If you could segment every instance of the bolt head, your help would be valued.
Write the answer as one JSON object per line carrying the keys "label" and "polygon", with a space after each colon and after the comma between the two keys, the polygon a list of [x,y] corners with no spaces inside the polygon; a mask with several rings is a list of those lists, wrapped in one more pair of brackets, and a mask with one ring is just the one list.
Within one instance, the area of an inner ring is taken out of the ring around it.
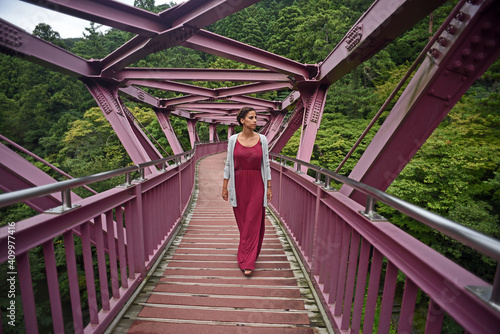
{"label": "bolt head", "polygon": [[447,26],[446,31],[452,35],[454,35],[455,34],[457,29],[456,28],[456,27],[452,25],[448,25],[448,28]]}
{"label": "bolt head", "polygon": [[471,64],[472,65],[467,65],[465,68],[465,72],[468,74],[470,74],[474,72],[475,70],[475,66]]}
{"label": "bolt head", "polygon": [[486,49],[492,49],[496,47],[496,41],[492,39],[488,40],[485,44]]}
{"label": "bolt head", "polygon": [[444,37],[442,36],[438,38],[438,43],[442,46],[444,47],[445,46],[448,44],[448,40]]}
{"label": "bolt head", "polygon": [[474,60],[480,62],[478,61],[482,61],[485,57],[484,53],[480,52],[476,54],[475,53]]}
{"label": "bolt head", "polygon": [[455,60],[452,64],[452,66],[454,69],[458,69],[462,66],[462,62],[459,60]]}
{"label": "bolt head", "polygon": [[460,11],[460,12],[457,13],[455,17],[457,20],[462,22],[466,19],[466,15],[465,13]]}
{"label": "bolt head", "polygon": [[475,46],[479,44],[480,43],[482,39],[481,36],[477,35],[476,35],[472,37],[471,41],[472,45],[476,45]]}

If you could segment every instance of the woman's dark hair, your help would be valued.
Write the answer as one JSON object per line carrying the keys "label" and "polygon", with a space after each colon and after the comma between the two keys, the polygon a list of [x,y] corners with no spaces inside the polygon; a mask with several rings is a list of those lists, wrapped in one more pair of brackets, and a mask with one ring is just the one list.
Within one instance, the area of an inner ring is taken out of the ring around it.
{"label": "woman's dark hair", "polygon": [[240,126],[242,126],[241,119],[244,119],[249,112],[252,111],[256,111],[253,108],[249,107],[244,107],[240,109],[237,115],[237,121]]}

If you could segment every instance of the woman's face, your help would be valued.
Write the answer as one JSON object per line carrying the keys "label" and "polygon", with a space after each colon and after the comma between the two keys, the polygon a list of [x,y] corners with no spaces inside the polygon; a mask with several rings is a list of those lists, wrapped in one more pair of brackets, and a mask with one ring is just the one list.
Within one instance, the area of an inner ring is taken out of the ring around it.
{"label": "woman's face", "polygon": [[256,128],[257,122],[257,117],[256,112],[252,110],[253,111],[249,111],[243,119],[241,119],[241,124],[242,122],[243,127],[247,127],[253,130],[254,129]]}

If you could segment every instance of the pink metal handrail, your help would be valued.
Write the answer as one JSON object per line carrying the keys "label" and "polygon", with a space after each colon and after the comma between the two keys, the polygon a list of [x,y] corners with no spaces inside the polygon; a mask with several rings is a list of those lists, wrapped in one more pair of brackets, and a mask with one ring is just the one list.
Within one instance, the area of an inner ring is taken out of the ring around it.
{"label": "pink metal handrail", "polygon": [[[73,179],[73,177],[55,166],[51,164],[45,160],[19,145],[13,141],[4,136],[0,134],[0,140],[6,141],[9,145],[11,145],[20,151],[39,161],[53,170],[69,179]],[[89,191],[94,194],[98,193],[97,192],[86,185],[82,186]]]}
{"label": "pink metal handrail", "polygon": [[[322,168],[292,158],[271,154],[272,160],[279,159],[280,163],[272,163],[273,200],[271,206],[284,225],[299,253],[332,323],[342,331],[359,332],[362,327],[364,333],[374,331],[375,315],[379,315],[378,332],[389,333],[399,279],[404,276],[398,332],[412,332],[414,314],[424,311],[416,303],[418,290],[422,291],[430,300],[427,308],[426,329],[435,332],[440,332],[445,312],[469,333],[493,333],[500,328],[500,308],[495,299],[495,290],[487,283],[383,219],[373,221],[363,214],[372,210],[374,201],[368,201],[370,208],[364,208],[358,203],[330,187],[329,180],[335,179],[365,193],[370,197],[384,202],[409,215],[426,223],[436,220],[436,227],[445,222],[441,230],[499,260],[500,244],[498,240],[482,235],[478,238],[479,233],[459,226],[448,226],[449,221],[436,219],[435,215],[375,189]],[[304,166],[317,172],[316,179],[300,171]],[[294,167],[287,166],[287,161],[296,162]],[[385,279],[381,292],[381,279]],[[326,183],[320,183],[325,175]]]}
{"label": "pink metal handrail", "polygon": [[[146,276],[146,272],[150,269],[176,230],[189,203],[195,179],[195,164],[201,157],[226,150],[226,143],[197,144],[192,158],[163,171],[151,175],[126,187],[117,187],[78,201],[78,207],[60,214],[41,214],[0,228],[0,248],[12,251],[0,253],[0,263],[12,264],[10,275],[14,275],[19,283],[25,327],[18,330],[30,333],[38,333],[38,323],[30,264],[28,252],[41,245],[44,256],[48,294],[50,302],[53,332],[73,331],[77,333],[100,333],[104,331]],[[82,310],[82,304],[74,238],[81,239],[88,308]],[[67,290],[69,290],[72,312],[71,321],[64,317],[59,282],[60,266],[68,273]],[[54,244],[64,243],[65,260],[56,261]],[[43,290],[43,285],[38,281],[37,290]],[[74,233],[74,229],[79,229],[80,235]],[[99,286],[94,286],[98,276]],[[9,324],[3,323],[3,328]]]}
{"label": "pink metal handrail", "polygon": [[0,195],[0,207],[51,194],[57,192],[63,192],[79,186],[85,186],[89,184],[109,179],[118,176],[131,173],[137,171],[141,172],[141,176],[143,179],[144,168],[148,167],[162,165],[161,171],[164,171],[170,161],[177,165],[182,159],[190,159],[194,153],[194,149],[187,152],[164,158],[157,160],[139,164],[88,176],[62,181],[56,183],[15,191],[3,194]]}

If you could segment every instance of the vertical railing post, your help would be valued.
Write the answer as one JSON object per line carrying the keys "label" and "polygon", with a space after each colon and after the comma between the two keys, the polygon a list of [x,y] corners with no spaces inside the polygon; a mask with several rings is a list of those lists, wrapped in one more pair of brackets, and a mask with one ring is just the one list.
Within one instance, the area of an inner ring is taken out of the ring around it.
{"label": "vertical railing post", "polygon": [[296,162],[296,173],[300,174],[303,173],[302,169],[302,165],[300,163]]}
{"label": "vertical railing post", "polygon": [[279,192],[278,211],[280,214],[281,216],[282,207],[281,202],[282,204],[282,197],[283,179],[283,167],[280,162],[279,169],[279,186],[278,190]]}
{"label": "vertical railing post", "polygon": [[328,191],[336,191],[336,189],[331,186],[332,178],[329,176],[325,174],[325,178],[324,189]]}
{"label": "vertical railing post", "polygon": [[61,191],[62,203],[62,211],[64,211],[68,210],[72,208],[71,197],[71,193],[70,189],[66,189],[66,190]]}
{"label": "vertical railing post", "polygon": [[321,196],[322,191],[321,187],[316,187],[316,198],[315,205],[314,222],[313,233],[311,245],[311,258],[310,273],[309,273],[311,280],[314,280],[314,276],[315,264],[318,254],[317,255],[318,247],[317,248],[318,242],[317,243],[318,234],[318,227]]}
{"label": "vertical railing post", "polygon": [[179,200],[179,204],[178,208],[179,208],[178,216],[180,217],[182,212],[182,182],[181,167],[182,169],[181,163],[181,159],[179,156],[178,160],[177,169],[179,184],[179,197],[178,195]]}
{"label": "vertical railing post", "polygon": [[489,302],[490,302],[496,305],[497,307],[500,306],[500,266],[498,263],[497,266],[496,271],[493,283],[493,287]]}
{"label": "vertical railing post", "polygon": [[315,176],[315,183],[319,185],[319,184],[323,183],[321,181],[321,176],[322,174],[318,171],[316,171]]}
{"label": "vertical railing post", "polygon": [[137,183],[134,188],[135,192],[135,200],[132,201],[132,215],[134,223],[133,225],[134,237],[134,246],[135,250],[134,257],[135,257],[134,262],[135,267],[134,269],[135,273],[140,273],[140,275],[144,277],[146,273],[145,262],[145,252],[146,246],[144,240],[144,234],[143,225],[144,227],[143,214],[142,187],[141,183]]}
{"label": "vertical railing post", "polygon": [[370,216],[373,214],[373,209],[374,207],[375,201],[372,196],[367,196],[366,206],[365,211],[366,214]]}
{"label": "vertical railing post", "polygon": [[378,214],[374,211],[374,208],[376,201],[372,196],[367,195],[367,198],[365,211],[360,211],[360,213],[371,221],[386,221],[386,218]]}
{"label": "vertical railing post", "polygon": [[16,255],[17,271],[19,279],[19,283],[21,295],[25,326],[26,333],[38,333],[38,329],[37,316],[35,304],[31,274],[29,262],[28,253],[24,253],[22,254]]}

